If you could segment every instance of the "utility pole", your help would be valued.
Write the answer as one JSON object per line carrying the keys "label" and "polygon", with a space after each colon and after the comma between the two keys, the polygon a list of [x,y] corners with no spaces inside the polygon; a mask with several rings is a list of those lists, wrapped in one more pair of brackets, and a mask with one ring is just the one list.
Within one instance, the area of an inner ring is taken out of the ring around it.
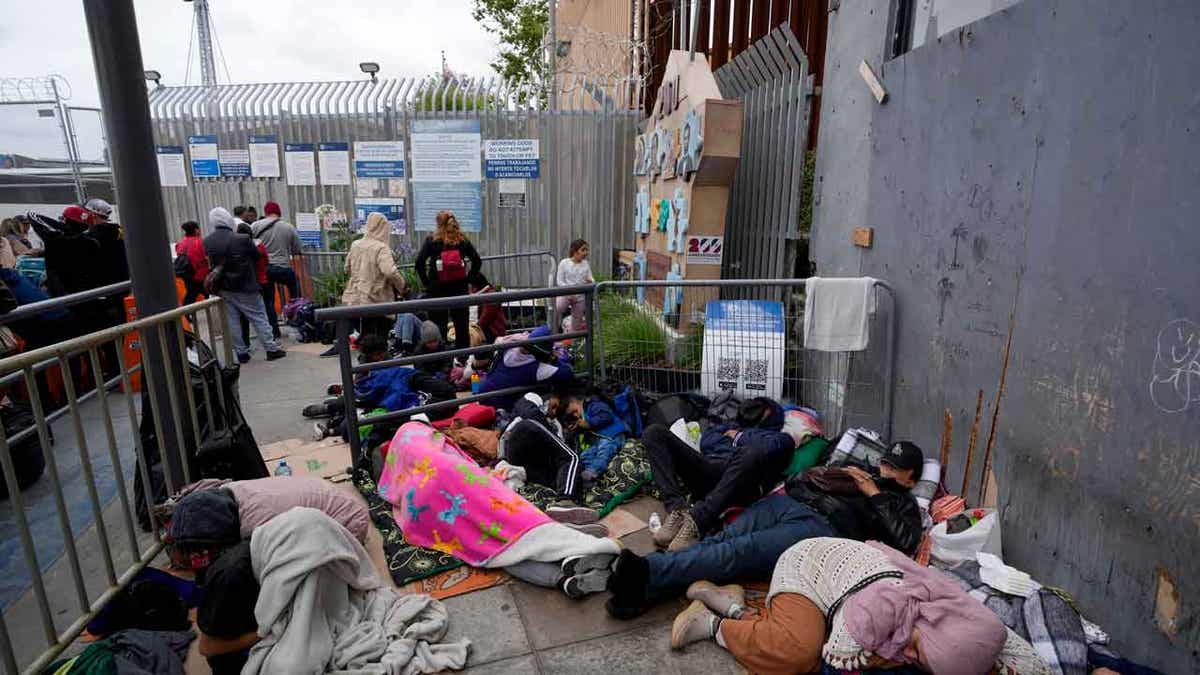
{"label": "utility pole", "polygon": [[550,111],[557,110],[558,89],[557,84],[557,55],[558,45],[556,25],[556,0],[548,0],[548,24],[550,48],[549,53],[549,71],[550,89],[548,102]]}
{"label": "utility pole", "polygon": [[[139,38],[132,0],[83,0],[85,14],[109,144],[113,174],[118,180],[118,195],[133,292],[139,316],[146,317],[178,307],[163,207],[162,195],[155,156]],[[187,415],[174,416],[166,374],[168,368],[180,375],[186,366],[177,350],[168,348],[163,353],[156,339],[143,339],[143,367],[148,369],[153,386],[148,392],[162,415],[163,433],[157,444],[170,485],[182,485],[184,480],[177,443],[176,425],[184,425],[185,439],[190,437]],[[176,345],[176,335],[167,332],[165,344]],[[181,388],[183,377],[174,377]]]}
{"label": "utility pole", "polygon": [[217,83],[215,61],[212,39],[211,19],[207,0],[186,0],[194,3],[194,12],[197,31],[199,56],[200,60],[202,84],[206,87],[214,87]]}

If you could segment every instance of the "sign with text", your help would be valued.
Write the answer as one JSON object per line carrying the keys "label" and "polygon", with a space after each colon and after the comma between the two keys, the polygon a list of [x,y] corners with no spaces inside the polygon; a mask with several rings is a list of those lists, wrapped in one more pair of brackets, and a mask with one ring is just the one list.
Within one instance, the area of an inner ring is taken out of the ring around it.
{"label": "sign with text", "polygon": [[723,236],[686,236],[684,243],[685,261],[687,265],[721,265],[723,250]]}
{"label": "sign with text", "polygon": [[402,234],[406,231],[405,200],[391,198],[363,199],[355,199],[354,210],[354,221],[362,221],[364,225],[368,215],[372,212],[378,212],[384,215],[391,225],[392,234]]}
{"label": "sign with text", "polygon": [[250,135],[248,141],[250,167],[252,176],[258,178],[280,178],[280,168],[277,138],[273,135]]}
{"label": "sign with text", "polygon": [[356,178],[403,178],[405,174],[404,141],[359,141],[354,143],[354,172]]}
{"label": "sign with text", "polygon": [[296,230],[303,247],[308,248],[320,249],[321,245],[321,229],[319,220],[316,214],[311,212],[301,212],[296,214],[295,219]]}
{"label": "sign with text", "polygon": [[219,178],[220,174],[217,136],[213,135],[188,136],[188,149],[191,160],[191,169],[194,178]]}
{"label": "sign with text", "polygon": [[724,301],[715,300],[707,302],[701,373],[702,392],[710,395],[730,390],[743,399],[759,396],[768,396],[777,400],[781,399],[784,370],[785,340],[785,323],[782,303],[777,301],[741,300]]}
{"label": "sign with text", "polygon": [[251,177],[250,155],[249,150],[243,149],[222,149],[218,152],[220,175],[227,177]]}
{"label": "sign with text", "polygon": [[498,208],[524,208],[527,206],[526,187],[525,179],[500,179],[498,182]]}
{"label": "sign with text", "polygon": [[284,153],[287,184],[298,186],[316,186],[316,173],[313,155],[315,145],[308,143],[300,143],[298,144],[285,144]]}
{"label": "sign with text", "polygon": [[323,142],[318,145],[318,164],[320,175],[321,185],[350,185],[349,154],[349,144],[345,142]]}
{"label": "sign with text", "polygon": [[432,230],[435,226],[437,213],[443,210],[454,211],[463,231],[480,232],[483,223],[480,121],[469,120],[414,120],[410,137],[414,209],[414,227],[418,230]]}
{"label": "sign with text", "polygon": [[187,186],[188,182],[184,157],[184,148],[180,146],[156,146],[156,156],[161,187]]}
{"label": "sign with text", "polygon": [[486,177],[492,179],[524,178],[528,179],[540,177],[540,166],[539,143],[538,139],[499,139],[486,141],[484,153]]}

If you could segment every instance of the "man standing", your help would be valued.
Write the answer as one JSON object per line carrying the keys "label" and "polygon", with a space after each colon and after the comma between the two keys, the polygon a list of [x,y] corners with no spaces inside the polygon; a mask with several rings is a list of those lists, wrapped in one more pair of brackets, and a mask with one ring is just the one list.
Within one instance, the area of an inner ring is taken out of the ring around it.
{"label": "man standing", "polygon": [[211,210],[208,219],[213,232],[204,239],[204,247],[214,269],[220,268],[221,272],[216,282],[219,287],[214,289],[229,305],[229,335],[233,336],[234,347],[240,364],[250,361],[251,349],[240,330],[240,318],[244,316],[254,327],[270,361],[285,357],[286,353],[271,335],[271,329],[267,320],[260,287],[255,275],[254,264],[260,255],[253,241],[248,235],[235,233],[234,218],[225,208],[218,207]]}
{"label": "man standing", "polygon": [[281,218],[281,209],[278,203],[269,200],[264,207],[265,217],[252,224],[254,238],[260,240],[266,248],[269,254],[268,279],[272,287],[276,284],[283,284],[287,287],[290,300],[300,296],[298,279],[292,267],[292,262],[301,255],[302,249],[300,239],[294,226]]}
{"label": "man standing", "polygon": [[249,215],[250,207],[242,205],[234,207],[232,211],[235,223],[235,232],[242,224],[249,226],[254,222],[254,219]]}

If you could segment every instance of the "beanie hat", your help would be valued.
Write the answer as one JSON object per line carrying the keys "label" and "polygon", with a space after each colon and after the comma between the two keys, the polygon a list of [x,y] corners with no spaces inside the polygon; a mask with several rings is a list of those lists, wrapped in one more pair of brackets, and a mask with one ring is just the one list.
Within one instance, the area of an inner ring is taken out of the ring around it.
{"label": "beanie hat", "polygon": [[264,206],[264,214],[268,216],[270,215],[281,216],[281,210],[280,205],[276,202],[272,201],[268,201]]}
{"label": "beanie hat", "polygon": [[442,337],[441,336],[440,330],[434,322],[427,320],[423,322],[422,321],[420,333],[422,343],[436,341],[441,342]]}

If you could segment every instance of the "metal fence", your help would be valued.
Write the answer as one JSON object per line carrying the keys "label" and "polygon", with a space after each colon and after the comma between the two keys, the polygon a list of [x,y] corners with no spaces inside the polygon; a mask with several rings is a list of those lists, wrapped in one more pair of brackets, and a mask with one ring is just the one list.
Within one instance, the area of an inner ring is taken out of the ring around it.
{"label": "metal fence", "polygon": [[777,278],[791,276],[795,250],[789,250],[789,242],[801,236],[800,223],[806,208],[802,197],[805,174],[805,154],[813,87],[807,59],[798,41],[787,26],[783,25],[769,33],[716,71],[715,76],[724,97],[742,99],[744,107],[742,156],[730,194],[722,271],[722,278]]}
{"label": "metal fence", "polygon": [[[877,303],[867,352],[817,352],[803,347],[804,279],[753,279],[747,280],[603,282],[597,285],[596,336],[600,374],[658,394],[693,391],[709,395],[728,389],[738,391],[741,396],[767,395],[821,411],[826,432],[831,435],[853,426],[866,426],[890,438],[894,371],[893,362],[897,306],[889,285],[877,280],[876,288],[892,298],[892,303]],[[728,323],[739,327],[734,329],[709,323],[709,310],[738,313]],[[730,309],[713,307],[710,302],[732,298],[753,303]],[[754,302],[778,303],[775,309]]]}
{"label": "metal fence", "polygon": [[[136,522],[137,496],[132,483],[138,479],[152,495],[150,469],[156,452],[165,464],[178,454],[179,477],[169,470],[162,472],[170,492],[199,477],[191,465],[204,428],[213,429],[214,404],[225,406],[224,390],[193,381],[193,369],[202,375],[221,366],[221,360],[198,339],[202,325],[208,328],[208,345],[215,345],[228,319],[222,299],[214,298],[19,354],[0,360],[0,386],[9,398],[30,409],[33,425],[0,434],[0,465],[8,492],[13,526],[29,588],[7,602],[0,619],[0,658],[8,672],[40,672],[82,633],[89,621],[154,559],[163,547],[153,509],[148,510],[151,533],[139,532]],[[58,309],[129,288],[125,283],[21,307],[0,318],[0,323],[19,326],[21,320],[35,320],[48,309]],[[163,372],[170,395],[166,410],[151,397],[149,410],[135,403],[135,392],[141,384],[154,388],[155,372]],[[40,376],[55,369],[60,373],[66,404],[56,410],[39,385]],[[44,460],[44,474],[30,484],[26,451]],[[163,371],[140,366],[141,353],[166,356]],[[150,448],[139,431],[147,415],[155,441]],[[233,363],[231,342],[221,339],[225,364]],[[138,353],[138,363],[127,361],[128,349]],[[54,422],[66,418],[71,422],[55,429]]]}
{"label": "metal fence", "polygon": [[[292,143],[404,141],[407,152],[413,120],[478,119],[483,139],[539,139],[542,177],[527,181],[526,205],[516,209],[500,205],[497,180],[484,180],[482,232],[471,235],[478,249],[499,252],[557,249],[578,236],[590,241],[598,259],[605,260],[614,248],[631,247],[633,234],[626,231],[636,191],[631,173],[634,139],[640,114],[636,109],[637,79],[588,80],[578,76],[568,82],[555,110],[543,110],[539,91],[515,87],[501,80],[451,78],[176,87],[156,87],[149,95],[156,144],[186,146],[189,135],[217,135],[220,149],[247,149],[248,135],[274,135],[280,145]],[[356,198],[377,197],[378,178],[345,186],[299,186],[287,184],[286,178],[225,177],[210,179],[189,177],[189,187],[163,187],[167,222],[173,239],[181,222],[193,219],[202,222],[212,207],[279,201],[286,215],[312,211],[321,204],[331,204],[350,214]],[[414,213],[412,184],[402,179],[408,217]],[[410,227],[432,229],[433,223],[409,223]]]}

